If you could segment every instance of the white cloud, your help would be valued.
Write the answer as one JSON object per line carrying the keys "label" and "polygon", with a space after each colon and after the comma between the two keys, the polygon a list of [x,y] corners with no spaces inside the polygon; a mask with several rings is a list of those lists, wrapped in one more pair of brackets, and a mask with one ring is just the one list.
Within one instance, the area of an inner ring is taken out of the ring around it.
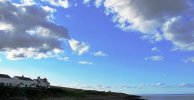
{"label": "white cloud", "polygon": [[6,51],[7,59],[12,60],[28,59],[29,58],[37,59],[48,58],[58,58],[59,56],[63,51],[59,49],[54,49],[45,53],[44,52],[40,52],[38,49],[34,48],[19,48],[17,49],[9,49],[11,50],[7,49]]}
{"label": "white cloud", "polygon": [[79,55],[81,55],[89,51],[90,46],[86,43],[82,42],[80,42],[74,39],[70,39],[69,42],[70,46],[73,51]]}
{"label": "white cloud", "polygon": [[153,37],[154,40],[152,41],[157,42],[163,40],[163,38],[164,38],[162,34],[158,33],[156,33]]}
{"label": "white cloud", "polygon": [[194,88],[194,84],[192,83],[185,83],[177,84],[173,84],[159,83],[151,83],[149,84],[141,84],[140,87],[144,88],[148,87],[159,88]]}
{"label": "white cloud", "polygon": [[53,13],[57,11],[57,10],[48,6],[42,6],[42,7],[46,12],[50,12]]}
{"label": "white cloud", "polygon": [[182,84],[178,84],[177,87],[188,88],[194,88],[194,84],[192,83],[180,83]]}
{"label": "white cloud", "polygon": [[95,56],[99,56],[103,57],[108,55],[102,51],[99,51],[91,53],[91,55]]}
{"label": "white cloud", "polygon": [[59,7],[68,8],[69,7],[68,0],[42,0],[44,3],[45,1],[50,3],[51,5]]}
{"label": "white cloud", "polygon": [[102,4],[104,0],[95,0],[95,5],[96,7],[100,7]]}
{"label": "white cloud", "polygon": [[185,63],[190,63],[188,62],[194,63],[194,55],[193,57],[189,57],[183,60]]}
{"label": "white cloud", "polygon": [[69,15],[64,16],[67,18],[71,18],[73,16]]}
{"label": "white cloud", "polygon": [[161,50],[157,47],[154,47],[150,50],[154,52],[159,52]]}
{"label": "white cloud", "polygon": [[27,5],[30,6],[35,4],[34,0],[21,0],[21,2],[23,5]]}
{"label": "white cloud", "polygon": [[5,22],[0,22],[0,31],[4,31],[9,32],[13,31],[14,29],[13,25]]}
{"label": "white cloud", "polygon": [[194,84],[192,83],[185,83],[177,84],[173,84],[159,83],[151,83],[149,84],[141,84],[140,87],[144,88],[148,87],[159,88],[194,88]]}
{"label": "white cloud", "polygon": [[1,3],[5,2],[7,0],[0,0]]}
{"label": "white cloud", "polygon": [[92,62],[84,61],[79,61],[78,64],[87,65],[92,65],[93,63]]}
{"label": "white cloud", "polygon": [[192,0],[142,0],[103,0],[103,4],[105,8],[105,13],[107,14],[111,14],[113,17],[113,22],[116,23],[116,26],[125,31],[134,30],[138,31],[142,33],[142,37],[150,40],[153,42],[161,41],[161,40],[165,39],[172,42],[176,49],[183,50],[194,50],[194,37],[193,33],[194,29],[193,30],[194,24],[194,1]]}
{"label": "white cloud", "polygon": [[164,60],[164,57],[159,55],[157,55],[155,56],[146,57],[143,59],[148,60],[155,61],[159,61]]}
{"label": "white cloud", "polygon": [[89,4],[91,1],[92,0],[83,0],[83,4]]}
{"label": "white cloud", "polygon": [[59,55],[60,51],[64,51],[62,47],[62,43],[63,43],[65,39],[69,39],[67,30],[63,26],[57,25],[54,23],[50,22],[47,18],[51,14],[42,8],[37,6],[18,4],[12,4],[12,2],[8,1],[3,1],[5,2],[0,2],[0,33],[0,51],[5,53],[8,59],[14,60],[17,59],[22,59],[29,58],[38,59],[52,57],[56,57],[56,55]]}
{"label": "white cloud", "polygon": [[49,12],[49,16],[47,16],[47,19],[51,22],[53,22],[54,18],[55,20],[54,13],[58,11],[57,10],[48,6],[42,6],[42,9],[46,11],[48,14]]}
{"label": "white cloud", "polygon": [[165,83],[159,83],[161,82],[157,83],[153,83],[147,84],[142,84],[139,86],[143,88],[148,87],[160,88],[164,88],[171,87],[171,86]]}
{"label": "white cloud", "polygon": [[167,89],[172,88],[170,89],[174,88],[178,89],[176,88],[194,88],[194,84],[192,83],[188,83],[174,84],[170,84],[159,82],[157,83],[145,83],[133,86],[131,85],[125,85],[113,86],[97,85],[83,85],[77,84],[79,85],[72,85],[72,84],[68,87],[75,87],[73,88],[83,89],[96,90],[105,91],[109,91],[115,89],[136,89],[151,88],[163,88]]}
{"label": "white cloud", "polygon": [[194,24],[194,16],[191,17],[193,18],[185,17],[175,17],[171,19],[172,20],[166,22],[163,29],[164,30],[164,34],[165,38],[173,43],[175,47],[173,48],[176,50],[193,51],[194,49],[194,28],[193,30]]}
{"label": "white cloud", "polygon": [[59,57],[58,60],[67,61],[69,61],[69,57]]}
{"label": "white cloud", "polygon": [[159,1],[151,0],[144,1],[138,0],[134,0],[136,1],[130,0],[105,0],[104,5],[106,8],[106,9],[110,11],[110,13],[114,14],[114,18],[115,22],[118,22],[119,26],[121,26],[123,28],[135,29],[144,33],[153,32],[151,33],[156,32],[156,29],[160,27],[161,27],[161,23],[165,20],[165,18],[169,16],[169,17],[177,15],[183,11],[187,8],[187,4],[185,1],[181,0],[170,0],[172,1],[166,0]]}

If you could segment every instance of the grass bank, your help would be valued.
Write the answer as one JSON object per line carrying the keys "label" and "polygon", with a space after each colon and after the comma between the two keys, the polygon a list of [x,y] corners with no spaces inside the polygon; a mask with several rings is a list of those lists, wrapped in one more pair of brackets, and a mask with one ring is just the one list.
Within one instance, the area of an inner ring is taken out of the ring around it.
{"label": "grass bank", "polygon": [[89,90],[75,89],[71,88],[59,87],[52,86],[51,88],[26,88],[12,87],[8,87],[0,86],[0,100],[143,100],[138,96],[121,93],[108,92]]}

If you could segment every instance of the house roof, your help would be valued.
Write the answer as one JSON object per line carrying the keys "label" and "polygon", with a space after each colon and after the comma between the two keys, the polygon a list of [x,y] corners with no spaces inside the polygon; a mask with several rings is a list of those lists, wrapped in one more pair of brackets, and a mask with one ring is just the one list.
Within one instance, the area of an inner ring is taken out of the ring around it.
{"label": "house roof", "polygon": [[43,79],[34,79],[38,82],[47,82],[47,80]]}
{"label": "house roof", "polygon": [[12,78],[8,75],[4,74],[0,74],[0,78]]}
{"label": "house roof", "polygon": [[32,81],[34,81],[30,78],[21,76],[22,77],[18,76],[14,76],[21,80]]}

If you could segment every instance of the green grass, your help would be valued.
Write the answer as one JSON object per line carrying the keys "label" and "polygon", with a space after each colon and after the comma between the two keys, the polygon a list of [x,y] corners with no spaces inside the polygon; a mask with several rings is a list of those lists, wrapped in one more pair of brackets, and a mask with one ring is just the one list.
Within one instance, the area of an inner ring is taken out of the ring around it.
{"label": "green grass", "polygon": [[[6,87],[0,86],[0,100],[16,100],[16,98],[28,98],[30,100],[40,100],[44,98],[50,98],[57,97],[55,98],[68,97],[80,98],[95,97],[106,97],[111,96],[118,97],[131,98],[135,98],[133,99],[124,99],[127,100],[138,100],[139,96],[125,94],[121,93],[107,92],[100,91],[88,90],[75,89],[62,87],[56,87],[52,86],[51,88],[28,88],[10,87]],[[10,99],[13,98],[15,99]]]}

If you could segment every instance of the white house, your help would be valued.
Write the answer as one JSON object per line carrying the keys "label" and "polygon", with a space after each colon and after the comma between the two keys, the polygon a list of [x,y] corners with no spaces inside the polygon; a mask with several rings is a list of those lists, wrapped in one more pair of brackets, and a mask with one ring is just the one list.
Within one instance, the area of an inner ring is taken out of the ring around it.
{"label": "white house", "polygon": [[49,88],[50,86],[50,84],[46,78],[42,79],[39,77],[38,78],[33,80],[36,82],[38,88],[39,87],[45,87]]}
{"label": "white house", "polygon": [[12,83],[14,83],[13,79],[8,75],[4,74],[0,74],[0,85],[7,86],[12,86]]}
{"label": "white house", "polygon": [[29,87],[33,88],[40,87],[44,87],[49,88],[50,86],[50,84],[46,78],[42,78],[38,77],[38,78],[33,80],[30,78],[22,76],[15,76],[12,78],[8,75],[4,74],[0,74],[0,86],[12,86],[25,87]]}
{"label": "white house", "polygon": [[21,87],[30,87],[35,88],[36,86],[36,82],[30,78],[22,76],[21,77],[19,76],[14,76],[13,79],[17,84],[18,82],[18,86]]}

